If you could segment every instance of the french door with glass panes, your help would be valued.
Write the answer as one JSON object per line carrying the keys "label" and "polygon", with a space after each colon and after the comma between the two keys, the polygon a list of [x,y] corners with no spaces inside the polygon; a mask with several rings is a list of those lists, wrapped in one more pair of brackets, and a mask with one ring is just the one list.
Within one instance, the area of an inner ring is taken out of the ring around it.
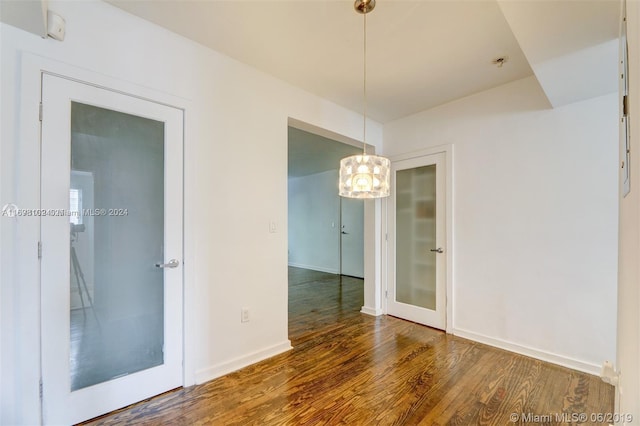
{"label": "french door with glass panes", "polygon": [[41,209],[50,213],[41,218],[42,259],[41,264],[43,419],[45,424],[70,424],[80,422],[182,385],[182,172],[183,110],[45,73],[42,77],[42,126]]}
{"label": "french door with glass panes", "polygon": [[389,251],[390,255],[387,300],[387,314],[441,329],[446,329],[446,237],[445,214],[446,209],[445,152],[392,162],[392,190],[388,203]]}

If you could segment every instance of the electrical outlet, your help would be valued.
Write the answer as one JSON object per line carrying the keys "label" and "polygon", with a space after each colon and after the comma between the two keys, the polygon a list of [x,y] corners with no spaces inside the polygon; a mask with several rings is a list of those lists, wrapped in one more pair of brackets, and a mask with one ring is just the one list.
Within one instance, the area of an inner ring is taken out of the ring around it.
{"label": "electrical outlet", "polygon": [[249,317],[250,319],[249,313],[249,309],[245,307],[241,309],[241,322],[249,322]]}

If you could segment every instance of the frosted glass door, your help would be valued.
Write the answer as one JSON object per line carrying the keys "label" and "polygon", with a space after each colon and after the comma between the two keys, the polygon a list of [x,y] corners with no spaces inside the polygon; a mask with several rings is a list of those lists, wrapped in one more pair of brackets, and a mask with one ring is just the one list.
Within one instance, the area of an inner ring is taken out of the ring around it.
{"label": "frosted glass door", "polygon": [[396,301],[433,310],[436,306],[436,257],[437,251],[433,251],[437,244],[436,239],[436,165],[431,165],[397,171],[396,225]]}
{"label": "frosted glass door", "polygon": [[42,167],[42,208],[57,213],[42,217],[42,343],[44,422],[49,425],[77,423],[182,385],[182,110],[46,74],[43,78]]}
{"label": "frosted glass door", "polygon": [[154,262],[163,259],[164,231],[164,122],[75,102],[71,102],[71,150],[70,207],[77,214],[70,217],[70,248],[71,270],[69,291],[73,302],[70,308],[70,340],[71,387],[73,391],[163,364],[164,328],[164,278],[162,269],[154,267]]}
{"label": "frosted glass door", "polygon": [[446,266],[444,244],[446,240],[445,231],[445,154],[435,154],[428,156],[394,162],[392,168],[393,184],[393,193],[389,200],[391,204],[389,211],[390,231],[390,249],[391,259],[387,308],[389,314],[438,328],[445,329],[445,292],[446,288],[445,271]]}

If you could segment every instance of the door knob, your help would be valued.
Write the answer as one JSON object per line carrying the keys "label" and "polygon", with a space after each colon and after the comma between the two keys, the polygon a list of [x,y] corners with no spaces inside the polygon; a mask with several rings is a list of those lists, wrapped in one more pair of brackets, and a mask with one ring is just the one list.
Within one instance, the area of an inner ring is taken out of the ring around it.
{"label": "door knob", "polygon": [[175,268],[179,266],[180,262],[176,259],[172,259],[167,263],[156,263],[155,266],[159,268]]}
{"label": "door knob", "polygon": [[443,249],[441,248],[437,248],[435,249],[430,249],[431,252],[442,253],[443,253]]}

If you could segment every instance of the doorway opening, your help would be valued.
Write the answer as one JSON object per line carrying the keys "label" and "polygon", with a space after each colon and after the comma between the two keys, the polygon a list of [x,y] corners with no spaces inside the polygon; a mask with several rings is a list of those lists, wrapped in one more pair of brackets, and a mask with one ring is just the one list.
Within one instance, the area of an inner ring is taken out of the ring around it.
{"label": "doorway opening", "polygon": [[[368,205],[362,200],[343,199],[338,194],[338,172],[340,159],[361,152],[361,142],[290,119],[288,129],[288,244],[290,337],[295,344],[296,339],[291,321],[300,316],[299,307],[304,291],[314,291],[314,285],[319,292],[322,285],[337,287],[330,297],[336,303],[340,302],[340,292],[347,281],[351,285],[358,285],[363,290],[358,307],[363,308],[365,303],[364,288],[373,285],[374,280],[365,265],[374,265],[374,259],[366,259],[365,239],[376,232],[371,220],[372,210],[367,216],[366,209],[373,209],[373,202]],[[315,307],[307,307],[311,311]]]}
{"label": "doorway opening", "polygon": [[288,131],[288,262],[290,266],[329,273],[349,275],[364,279],[364,207],[363,200],[342,199],[337,192],[338,168],[340,159],[358,152],[358,148],[315,134],[289,126]]}

